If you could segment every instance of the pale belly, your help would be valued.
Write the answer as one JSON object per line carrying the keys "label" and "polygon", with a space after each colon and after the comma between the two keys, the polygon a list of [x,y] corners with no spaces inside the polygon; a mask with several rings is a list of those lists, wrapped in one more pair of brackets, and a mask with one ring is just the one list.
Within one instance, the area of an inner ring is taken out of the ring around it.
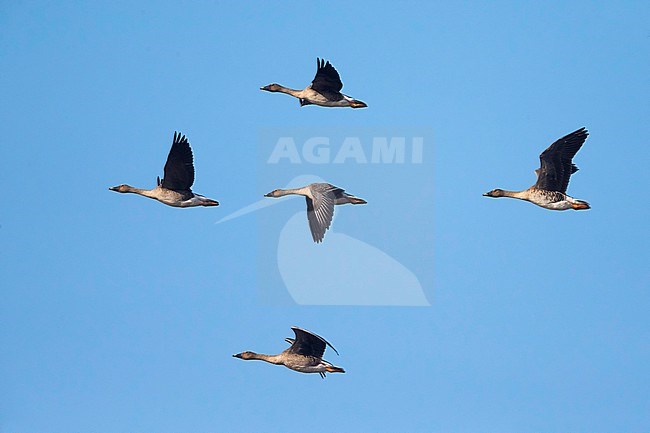
{"label": "pale belly", "polygon": [[168,190],[162,190],[158,192],[157,196],[153,198],[167,205],[174,207],[186,207],[182,204],[184,203],[182,195],[174,191]]}
{"label": "pale belly", "polygon": [[572,206],[570,202],[566,200],[562,200],[562,201],[544,204],[542,204],[534,203],[538,205],[545,208],[551,210],[565,210],[572,209]]}
{"label": "pale belly", "polygon": [[303,360],[299,360],[296,362],[292,362],[289,360],[284,362],[284,365],[288,368],[298,372],[307,373],[311,373],[326,372],[326,365],[318,363],[313,363],[309,365],[305,365]]}
{"label": "pale belly", "polygon": [[545,191],[538,190],[529,196],[529,201],[537,205],[546,209],[553,210],[563,210],[572,209],[571,202],[568,200],[566,195],[559,192]]}
{"label": "pale belly", "polygon": [[328,99],[324,96],[317,92],[310,89],[310,92],[302,98],[308,100],[311,104],[328,107],[349,107],[350,103],[345,99],[341,99],[336,101],[332,101]]}

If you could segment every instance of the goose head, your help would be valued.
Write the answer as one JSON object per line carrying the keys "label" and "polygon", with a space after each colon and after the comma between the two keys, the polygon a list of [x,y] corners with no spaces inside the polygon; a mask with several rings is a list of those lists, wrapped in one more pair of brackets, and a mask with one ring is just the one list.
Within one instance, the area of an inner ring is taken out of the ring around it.
{"label": "goose head", "polygon": [[111,187],[109,187],[109,190],[117,192],[124,193],[131,192],[129,191],[133,188],[131,186],[124,184],[122,184],[117,186]]}
{"label": "goose head", "polygon": [[494,189],[484,194],[483,195],[483,196],[488,197],[504,197],[504,191],[501,189]]}
{"label": "goose head", "polygon": [[275,83],[273,83],[266,86],[260,88],[260,90],[262,90],[272,92],[280,92],[282,87],[279,85]]}
{"label": "goose head", "polygon": [[276,189],[264,195],[264,197],[280,197],[280,190],[278,189]]}
{"label": "goose head", "polygon": [[254,353],[249,351],[246,351],[238,354],[234,354],[233,357],[246,360],[251,359],[256,355]]}

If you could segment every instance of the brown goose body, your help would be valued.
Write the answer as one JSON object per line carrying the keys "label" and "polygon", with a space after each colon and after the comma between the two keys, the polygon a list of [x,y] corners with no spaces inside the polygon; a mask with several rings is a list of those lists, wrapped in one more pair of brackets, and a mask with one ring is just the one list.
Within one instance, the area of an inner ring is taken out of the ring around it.
{"label": "brown goose body", "polygon": [[186,137],[179,133],[175,132],[173,142],[164,169],[164,179],[157,178],[157,187],[149,190],[137,188],[124,184],[109,188],[109,190],[122,193],[132,193],[157,200],[167,205],[174,207],[218,206],[218,202],[193,192],[191,188],[194,182],[195,174],[192,150]]}
{"label": "brown goose body", "polygon": [[232,356],[244,360],[260,360],[277,365],[283,365],[289,369],[303,373],[318,373],[323,379],[327,372],[334,373],[346,373],[343,368],[335,366],[329,362],[322,359],[324,353],[327,345],[338,354],[338,352],[331,344],[321,337],[309,331],[296,327],[291,327],[296,337],[293,339],[288,338],[284,340],[288,342],[292,345],[278,355],[269,355],[246,351]]}
{"label": "brown goose body", "polygon": [[291,89],[275,83],[270,84],[260,88],[260,90],[283,93],[290,95],[299,99],[300,106],[311,105],[317,105],[327,107],[340,107],[363,108],[367,107],[367,104],[341,93],[343,85],[339,75],[335,68],[328,62],[317,58],[317,72],[315,77],[311,84],[302,90]]}
{"label": "brown goose body", "polygon": [[334,211],[334,206],[346,204],[367,204],[365,200],[347,193],[342,189],[328,183],[313,183],[300,188],[290,189],[277,189],[266,194],[265,197],[271,197],[276,198],[288,195],[301,195],[306,197],[307,211],[307,215],[310,229],[314,242],[319,243],[323,241],[326,232],[332,223]]}
{"label": "brown goose body", "polygon": [[551,210],[565,210],[572,209],[577,210],[590,209],[589,203],[583,200],[576,199],[566,194],[570,178],[578,169],[571,161],[587,138],[588,132],[584,127],[559,139],[549,146],[540,156],[540,168],[535,171],[537,175],[537,182],[528,189],[521,191],[511,191],[499,189],[494,189],[482,195],[495,198],[508,197],[528,201],[541,207]]}

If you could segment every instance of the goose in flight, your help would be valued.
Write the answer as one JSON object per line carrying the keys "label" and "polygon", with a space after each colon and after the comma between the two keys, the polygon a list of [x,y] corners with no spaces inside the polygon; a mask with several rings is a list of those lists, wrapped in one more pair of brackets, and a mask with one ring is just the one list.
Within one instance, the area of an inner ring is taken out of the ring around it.
{"label": "goose in flight", "polygon": [[340,93],[343,86],[339,75],[335,68],[327,61],[317,58],[317,73],[311,84],[303,90],[295,90],[273,83],[260,88],[260,90],[285,93],[298,98],[301,106],[310,105],[318,105],[326,107],[340,107],[363,108],[368,106],[365,103]]}
{"label": "goose in flight", "polygon": [[150,190],[140,189],[124,184],[108,188],[110,190],[122,193],[134,193],[157,200],[167,205],[175,207],[218,206],[218,202],[195,193],[191,191],[195,176],[192,151],[186,137],[175,131],[172,145],[164,169],[164,176],[162,180],[158,177],[156,187]]}
{"label": "goose in flight", "polygon": [[571,161],[585,141],[588,135],[588,131],[584,127],[559,139],[549,146],[540,156],[541,167],[535,170],[537,177],[537,182],[528,189],[521,191],[510,191],[499,189],[495,189],[482,195],[489,197],[509,197],[528,201],[541,207],[552,210],[563,210],[572,209],[577,210],[590,209],[589,203],[583,200],[576,199],[567,195],[566,192],[571,175],[579,169]]}
{"label": "goose in flight", "polygon": [[292,189],[276,189],[269,193],[265,194],[265,197],[271,197],[275,198],[290,195],[301,195],[306,197],[307,209],[307,216],[313,240],[317,243],[322,242],[326,231],[328,230],[332,222],[335,205],[352,204],[366,204],[366,201],[347,193],[342,189],[327,183],[313,183],[303,187]]}
{"label": "goose in flight", "polygon": [[[341,226],[331,228],[327,234],[328,240],[318,247],[309,248],[313,241],[305,234],[304,207],[293,206],[289,218],[278,218],[276,227],[280,228],[276,244],[263,251],[269,260],[264,261],[262,273],[278,273],[291,300],[299,305],[356,305],[429,306],[430,302],[418,277],[411,269],[391,255],[391,251],[357,238],[354,233],[340,230]],[[283,205],[284,200],[271,200],[264,198],[222,217],[215,223],[224,224],[235,219],[244,218],[277,205]],[[295,188],[313,183],[324,183],[323,179],[313,175],[301,175],[291,179],[284,188]],[[339,272],[330,272],[327,278],[314,278],[313,269],[335,269]],[[362,273],[357,272],[353,279],[347,270],[364,269]],[[364,208],[364,214],[373,210]]]}
{"label": "goose in flight", "polygon": [[247,351],[232,356],[238,358],[245,360],[260,360],[278,365],[283,365],[288,368],[303,373],[317,373],[324,379],[327,372],[334,373],[346,373],[343,368],[337,367],[322,359],[327,345],[338,355],[338,352],[331,344],[321,337],[309,331],[296,327],[291,327],[295,335],[295,339],[288,338],[284,339],[292,345],[278,355],[268,355]]}

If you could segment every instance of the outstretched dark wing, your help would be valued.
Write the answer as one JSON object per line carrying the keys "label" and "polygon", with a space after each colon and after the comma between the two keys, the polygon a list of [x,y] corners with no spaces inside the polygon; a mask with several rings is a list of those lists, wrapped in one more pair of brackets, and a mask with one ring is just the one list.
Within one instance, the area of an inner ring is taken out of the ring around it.
{"label": "outstretched dark wing", "polygon": [[306,196],[307,210],[307,216],[313,240],[317,243],[322,242],[326,231],[328,230],[332,222],[337,193],[343,193],[342,189],[326,183],[311,184],[313,200]]}
{"label": "outstretched dark wing", "polygon": [[340,92],[343,86],[339,75],[335,68],[327,61],[317,58],[317,72],[315,77],[311,84],[312,89],[318,92]]}
{"label": "outstretched dark wing", "polygon": [[195,173],[193,163],[193,155],[189,144],[187,138],[179,133],[174,132],[174,140],[164,168],[164,177],[161,184],[165,188],[177,191],[185,191],[190,190],[195,178]]}
{"label": "outstretched dark wing", "polygon": [[548,147],[540,156],[541,167],[536,171],[538,178],[535,187],[540,189],[565,193],[569,184],[570,176],[579,169],[572,163],[572,159],[584,143],[589,133],[584,127],[559,139]]}
{"label": "outstretched dark wing", "polygon": [[288,351],[292,353],[308,356],[313,356],[321,359],[327,346],[328,346],[338,354],[338,352],[331,344],[321,337],[306,330],[296,327],[292,327],[296,337]]}

